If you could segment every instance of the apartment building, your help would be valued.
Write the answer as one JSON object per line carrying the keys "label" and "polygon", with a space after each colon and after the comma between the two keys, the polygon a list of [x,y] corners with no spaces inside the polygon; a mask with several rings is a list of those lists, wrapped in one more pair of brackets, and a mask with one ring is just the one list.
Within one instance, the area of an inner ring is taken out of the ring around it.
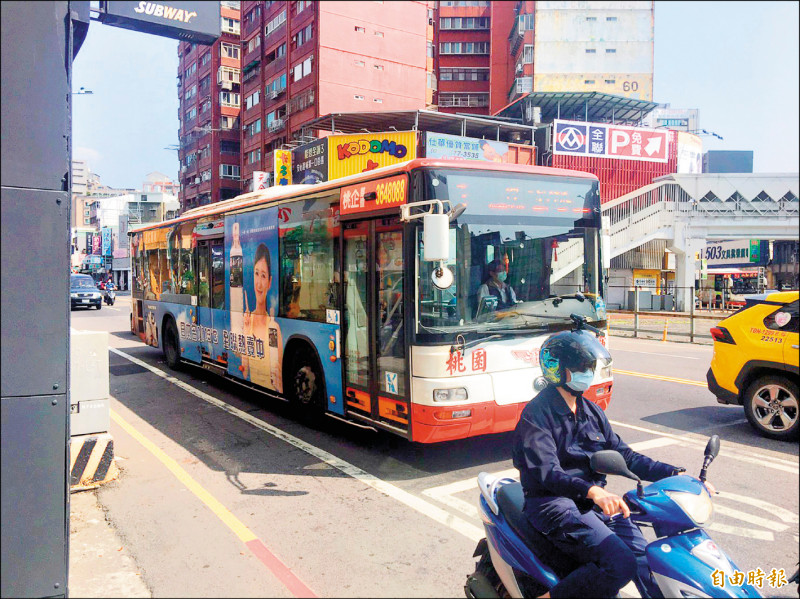
{"label": "apartment building", "polygon": [[438,79],[437,103],[439,111],[494,115],[503,107],[527,92],[580,92],[593,91],[645,100],[652,100],[654,45],[654,3],[650,1],[521,1],[501,2],[443,0],[438,4],[435,35],[438,52],[435,60]]}
{"label": "apartment building", "polygon": [[241,157],[240,144],[241,76],[240,1],[222,0],[220,4],[221,36],[211,47],[181,41],[178,47],[179,59],[177,85],[180,102],[178,117],[180,121],[179,136],[180,186],[179,197],[182,210],[234,197],[242,191],[240,179]]}
{"label": "apartment building", "polygon": [[339,112],[360,112],[423,109],[431,105],[435,83],[433,72],[433,2],[315,2],[301,0],[286,2],[242,1],[242,89],[241,138],[243,191],[249,191],[254,171],[273,172],[273,150],[299,145],[303,126],[321,115]]}

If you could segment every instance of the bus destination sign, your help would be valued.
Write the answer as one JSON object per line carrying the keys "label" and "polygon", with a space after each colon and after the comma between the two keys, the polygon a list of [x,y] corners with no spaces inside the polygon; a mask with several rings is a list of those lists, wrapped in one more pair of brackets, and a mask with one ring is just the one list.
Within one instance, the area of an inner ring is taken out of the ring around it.
{"label": "bus destination sign", "polygon": [[407,178],[404,174],[393,177],[371,181],[355,185],[347,186],[341,189],[340,196],[341,207],[340,211],[341,215],[357,214],[376,211],[401,205],[406,203],[406,194]]}

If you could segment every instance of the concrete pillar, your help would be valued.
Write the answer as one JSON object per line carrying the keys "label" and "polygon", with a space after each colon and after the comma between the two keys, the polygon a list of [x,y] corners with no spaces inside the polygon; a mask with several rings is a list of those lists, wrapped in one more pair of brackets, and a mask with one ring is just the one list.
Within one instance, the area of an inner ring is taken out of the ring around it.
{"label": "concrete pillar", "polygon": [[[685,237],[673,240],[673,245],[667,247],[675,254],[675,266],[676,272],[675,279],[676,311],[689,311],[694,300],[695,269],[696,265],[695,254],[704,251],[706,244],[705,238]],[[676,233],[676,238],[680,237]]]}

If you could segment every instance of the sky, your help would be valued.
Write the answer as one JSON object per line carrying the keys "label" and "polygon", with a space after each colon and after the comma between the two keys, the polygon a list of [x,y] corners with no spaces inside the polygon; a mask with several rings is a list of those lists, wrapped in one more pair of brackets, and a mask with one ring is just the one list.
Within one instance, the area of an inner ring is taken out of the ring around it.
{"label": "sky", "polygon": [[[723,137],[702,136],[704,150],[753,150],[755,173],[800,172],[798,146],[800,106],[798,102],[800,59],[798,2],[656,2],[655,7],[655,44],[653,101],[679,108],[698,108],[700,127]],[[90,170],[100,175],[101,182],[112,187],[140,189],[146,174],[157,170],[177,180],[178,160],[175,147],[178,142],[177,41],[91,22],[87,38],[73,64],[73,92],[82,87],[94,93],[73,95],[73,158],[87,160]]]}

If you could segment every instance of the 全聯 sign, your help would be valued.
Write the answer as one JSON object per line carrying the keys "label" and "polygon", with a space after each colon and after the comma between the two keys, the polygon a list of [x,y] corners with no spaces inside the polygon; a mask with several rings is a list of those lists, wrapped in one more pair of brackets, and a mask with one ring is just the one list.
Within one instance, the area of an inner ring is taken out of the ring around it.
{"label": "\u5168\u806f sign", "polygon": [[660,162],[667,162],[669,155],[669,131],[599,123],[553,120],[554,129],[553,148],[554,154]]}

